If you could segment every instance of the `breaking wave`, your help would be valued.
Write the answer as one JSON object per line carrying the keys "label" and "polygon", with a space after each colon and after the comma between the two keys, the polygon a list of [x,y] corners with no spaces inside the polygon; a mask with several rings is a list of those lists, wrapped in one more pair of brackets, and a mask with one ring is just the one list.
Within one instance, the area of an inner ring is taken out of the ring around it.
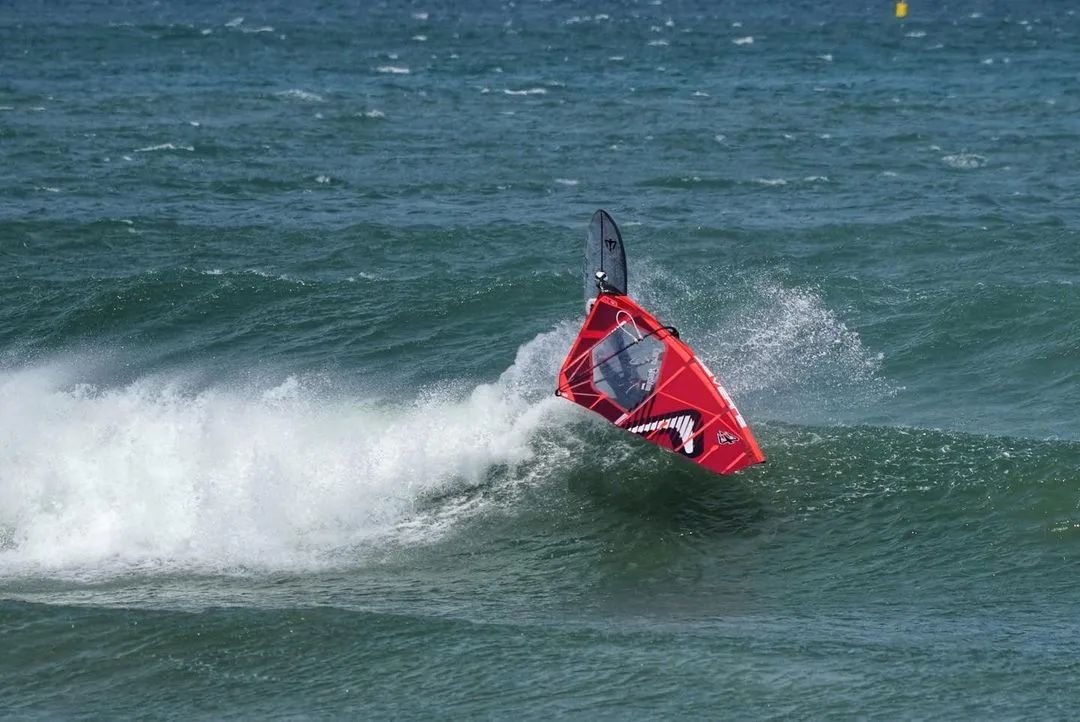
{"label": "breaking wave", "polygon": [[[507,470],[502,478],[515,482],[543,472],[545,464],[537,462],[533,436],[554,415],[571,411],[550,394],[559,357],[573,336],[570,327],[561,327],[521,347],[516,362],[495,382],[470,389],[430,389],[408,404],[394,405],[336,397],[321,382],[294,377],[264,387],[195,389],[179,378],[145,378],[115,389],[73,382],[74,370],[58,366],[0,372],[0,500],[0,573],[151,570],[178,567],[210,571],[301,568],[340,563],[363,546],[398,530],[404,536],[436,533],[451,510],[443,509],[424,521],[424,499],[483,484],[493,467]],[[544,454],[551,464],[559,454]]]}
{"label": "breaking wave", "polygon": [[[493,382],[478,385],[450,384],[424,390],[411,401],[375,401],[322,379],[291,376],[271,382],[204,386],[177,375],[144,377],[125,385],[86,384],[86,359],[0,371],[0,514],[0,576],[39,574],[81,577],[181,569],[219,573],[348,566],[381,545],[431,541],[495,504],[513,503],[515,492],[588,466],[590,475],[629,458],[641,465],[631,443],[588,414],[552,395],[557,369],[575,334],[577,322],[567,321],[521,346],[512,365]],[[830,398],[853,399],[860,385],[875,382],[877,360],[812,291],[759,281],[735,313],[711,314],[690,340],[724,379],[742,408],[789,421],[815,404],[816,389],[828,389]],[[645,298],[684,298],[674,304],[651,303],[663,317],[698,325],[696,290],[663,293],[672,277],[646,272],[640,289]],[[785,404],[769,408],[770,394],[782,394]],[[603,433],[582,432],[590,422]],[[787,404],[799,398],[798,414]]]}

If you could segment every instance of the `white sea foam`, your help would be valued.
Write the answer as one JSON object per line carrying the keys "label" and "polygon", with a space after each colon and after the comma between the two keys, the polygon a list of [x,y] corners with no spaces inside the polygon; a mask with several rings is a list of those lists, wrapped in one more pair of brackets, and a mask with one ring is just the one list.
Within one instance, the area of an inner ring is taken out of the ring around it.
{"label": "white sea foam", "polygon": [[315,93],[301,89],[290,89],[282,91],[276,92],[275,96],[283,98],[293,99],[308,102],[323,102],[323,97]]}
{"label": "white sea foam", "polygon": [[661,39],[657,40],[649,41],[648,45],[658,47],[669,46],[669,42],[666,40]]}
{"label": "white sea foam", "polygon": [[0,371],[0,578],[16,574],[106,576],[134,570],[166,572],[181,569],[233,572],[351,564],[368,545],[389,541],[408,543],[431,539],[459,509],[457,505],[432,511],[424,499],[487,483],[491,469],[501,469],[507,484],[521,483],[566,459],[556,447],[537,455],[537,431],[559,427],[550,417],[576,414],[573,406],[551,395],[557,367],[576,329],[567,324],[522,346],[513,365],[495,382],[466,390],[432,390],[411,403],[380,405],[327,389],[326,383],[290,377],[273,383],[236,388],[195,388],[180,378],[146,378],[118,387],[81,386],[76,369],[85,363]]}
{"label": "white sea foam", "polygon": [[133,152],[142,153],[164,151],[180,150],[190,152],[194,151],[194,146],[176,145],[172,143],[164,143],[136,149]]}
{"label": "white sea foam", "polygon": [[515,96],[540,95],[547,94],[547,89],[543,88],[535,87],[531,88],[518,90],[508,89],[504,89],[503,93],[508,95]]}
{"label": "white sea foam", "polygon": [[979,168],[984,166],[988,160],[983,156],[971,153],[959,153],[947,155],[942,157],[942,161],[948,166],[953,168],[966,170]]}
{"label": "white sea foam", "polygon": [[302,286],[308,285],[304,280],[285,274],[279,274],[259,268],[248,268],[241,272],[244,273],[258,276],[263,278],[274,279],[291,283]]}
{"label": "white sea foam", "polygon": [[756,183],[767,186],[782,186],[787,184],[787,180],[782,178],[769,179],[767,178],[755,178],[754,181]]}
{"label": "white sea foam", "polygon": [[561,178],[555,178],[554,182],[561,185],[570,186],[577,186],[579,183],[579,181],[575,179]]}
{"label": "white sea foam", "polygon": [[399,66],[384,65],[377,68],[378,73],[395,74],[410,74],[411,70],[407,67]]}
{"label": "white sea foam", "polygon": [[732,42],[737,45],[746,45],[753,44],[754,40],[753,36],[746,36],[733,39]]}

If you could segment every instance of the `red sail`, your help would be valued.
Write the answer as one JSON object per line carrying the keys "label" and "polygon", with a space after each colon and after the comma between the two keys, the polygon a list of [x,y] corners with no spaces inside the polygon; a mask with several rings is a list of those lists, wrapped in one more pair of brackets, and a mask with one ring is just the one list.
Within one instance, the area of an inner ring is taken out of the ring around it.
{"label": "red sail", "polygon": [[626,295],[604,293],[598,297],[560,372],[558,394],[601,415],[616,425],[723,475],[766,460],[755,438],[724,388],[671,327],[664,326]]}

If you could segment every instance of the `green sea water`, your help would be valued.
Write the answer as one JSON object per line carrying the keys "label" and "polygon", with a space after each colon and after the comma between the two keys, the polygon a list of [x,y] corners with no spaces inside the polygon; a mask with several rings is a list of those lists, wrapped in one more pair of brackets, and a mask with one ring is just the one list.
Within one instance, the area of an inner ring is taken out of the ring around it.
{"label": "green sea water", "polygon": [[[901,22],[889,2],[527,2],[117,3],[11,1],[0,8],[0,718],[724,719],[773,718],[1062,719],[1076,715],[1080,608],[1080,171],[1080,20],[1066,2],[914,4]],[[630,293],[683,336],[724,380],[770,461],[730,477],[713,476],[553,396],[556,373],[582,319],[581,255],[587,220],[600,206],[612,212],[627,244]]]}

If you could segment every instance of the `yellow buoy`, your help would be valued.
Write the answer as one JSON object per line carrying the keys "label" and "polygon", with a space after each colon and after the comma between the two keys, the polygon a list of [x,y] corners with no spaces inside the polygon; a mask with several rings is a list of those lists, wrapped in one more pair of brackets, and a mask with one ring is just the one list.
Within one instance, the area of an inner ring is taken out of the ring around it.
{"label": "yellow buoy", "polygon": [[904,0],[899,0],[896,4],[896,8],[895,13],[897,18],[906,18],[908,14],[908,3]]}

